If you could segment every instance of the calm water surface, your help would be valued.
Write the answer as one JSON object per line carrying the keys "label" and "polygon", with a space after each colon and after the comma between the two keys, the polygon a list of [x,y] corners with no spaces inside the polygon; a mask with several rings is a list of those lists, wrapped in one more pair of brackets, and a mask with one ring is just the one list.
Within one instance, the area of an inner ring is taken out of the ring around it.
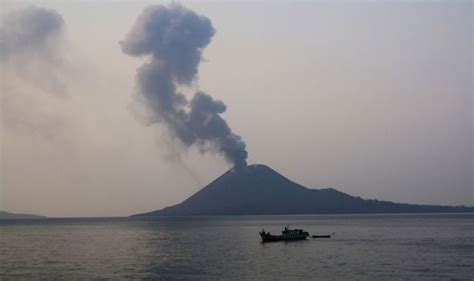
{"label": "calm water surface", "polygon": [[[383,215],[265,216],[145,219],[141,218],[57,219],[0,221],[0,280],[22,279],[45,280],[137,279],[174,280],[474,280],[474,214],[442,215],[426,215]],[[258,232],[262,228],[276,234],[287,224],[291,227],[303,228],[313,234],[336,233],[332,238],[293,242],[260,243]]]}

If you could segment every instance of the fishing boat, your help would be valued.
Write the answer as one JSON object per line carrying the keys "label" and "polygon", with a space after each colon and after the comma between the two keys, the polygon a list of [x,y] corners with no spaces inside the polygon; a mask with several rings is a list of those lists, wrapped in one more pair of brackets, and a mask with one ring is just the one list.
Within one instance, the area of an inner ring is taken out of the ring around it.
{"label": "fishing boat", "polygon": [[290,241],[305,240],[309,235],[309,233],[300,229],[289,229],[289,227],[285,227],[284,230],[281,231],[281,235],[273,235],[263,229],[260,233],[261,239],[262,237],[262,242],[267,242],[286,241]]}

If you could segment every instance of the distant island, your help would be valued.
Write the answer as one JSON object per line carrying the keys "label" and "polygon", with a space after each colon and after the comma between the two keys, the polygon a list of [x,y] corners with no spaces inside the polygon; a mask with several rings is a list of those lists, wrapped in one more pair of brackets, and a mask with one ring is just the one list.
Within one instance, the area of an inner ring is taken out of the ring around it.
{"label": "distant island", "polygon": [[332,188],[320,189],[310,189],[291,181],[266,165],[250,165],[239,169],[231,169],[181,203],[160,210],[134,215],[135,216],[196,216],[219,215],[273,215],[296,214],[356,214],[391,213],[439,213],[474,212],[474,207],[458,206],[419,205],[398,203],[355,197]]}
{"label": "distant island", "polygon": [[34,219],[45,218],[44,216],[28,214],[26,214],[12,213],[4,211],[0,211],[0,220],[5,219]]}

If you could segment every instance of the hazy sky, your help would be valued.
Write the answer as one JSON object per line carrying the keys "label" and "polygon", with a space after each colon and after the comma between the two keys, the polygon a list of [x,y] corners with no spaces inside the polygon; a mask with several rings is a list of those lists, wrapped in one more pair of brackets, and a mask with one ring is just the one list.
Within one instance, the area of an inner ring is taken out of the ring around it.
{"label": "hazy sky", "polygon": [[[413,1],[203,2],[195,1],[180,3],[211,20],[216,32],[203,54],[205,59],[199,67],[199,79],[192,89],[182,89],[187,95],[199,89],[226,103],[228,109],[223,115],[234,132],[243,137],[249,153],[248,163],[264,163],[296,182],[312,188],[332,187],[356,196],[409,203],[474,205],[473,178],[473,1]],[[14,44],[15,59],[1,60],[1,153],[0,210],[41,214],[51,216],[100,216],[125,215],[158,209],[181,201],[230,168],[222,156],[211,153],[201,155],[196,147],[188,149],[172,138],[161,124],[147,125],[143,117],[143,105],[137,102],[136,69],[148,59],[128,56],[121,51],[119,41],[123,40],[144,7],[161,2],[109,1],[34,1],[35,6],[54,10],[62,17],[63,25],[60,35],[39,51],[32,42]],[[2,32],[13,31],[6,23],[10,14],[29,6],[31,2],[1,1]]]}

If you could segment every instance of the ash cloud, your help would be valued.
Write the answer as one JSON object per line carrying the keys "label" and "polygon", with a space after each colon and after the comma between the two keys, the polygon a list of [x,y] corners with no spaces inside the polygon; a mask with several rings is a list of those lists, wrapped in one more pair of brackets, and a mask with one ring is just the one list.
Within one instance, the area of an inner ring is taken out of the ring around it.
{"label": "ash cloud", "polygon": [[67,73],[69,69],[63,55],[65,23],[61,15],[54,10],[35,6],[29,6],[12,12],[2,16],[0,26],[0,63],[2,79],[0,101],[1,115],[0,125],[8,129],[12,129],[31,134],[37,134],[50,139],[55,135],[58,129],[63,127],[65,122],[63,117],[55,110],[63,106],[62,99],[57,99],[67,97],[66,92]]}
{"label": "ash cloud", "polygon": [[11,12],[2,18],[0,26],[0,61],[3,75],[14,75],[16,78],[24,80],[21,84],[28,84],[50,94],[63,97],[66,91],[65,76],[68,71],[67,63],[63,54],[64,42],[64,34],[65,24],[61,15],[54,10],[35,6],[30,6]]}
{"label": "ash cloud", "polygon": [[220,114],[225,113],[226,105],[201,91],[196,92],[190,101],[181,93],[177,91],[177,86],[188,86],[197,80],[198,67],[202,59],[202,50],[210,43],[215,31],[209,19],[179,5],[173,4],[169,6],[156,5],[146,8],[138,18],[135,24],[120,45],[123,52],[131,56],[149,56],[150,60],[137,70],[137,79],[139,91],[152,114],[151,118],[153,123],[163,123],[187,147],[195,145],[204,153],[211,149],[223,154],[226,160],[237,166],[246,166],[247,153],[245,144],[240,137],[234,133]]}
{"label": "ash cloud", "polygon": [[3,62],[16,55],[23,55],[25,54],[41,56],[49,52],[50,49],[54,47],[55,43],[62,31],[64,24],[62,16],[54,10],[42,8],[34,6],[30,6],[6,15],[2,22],[0,29],[0,58]]}

